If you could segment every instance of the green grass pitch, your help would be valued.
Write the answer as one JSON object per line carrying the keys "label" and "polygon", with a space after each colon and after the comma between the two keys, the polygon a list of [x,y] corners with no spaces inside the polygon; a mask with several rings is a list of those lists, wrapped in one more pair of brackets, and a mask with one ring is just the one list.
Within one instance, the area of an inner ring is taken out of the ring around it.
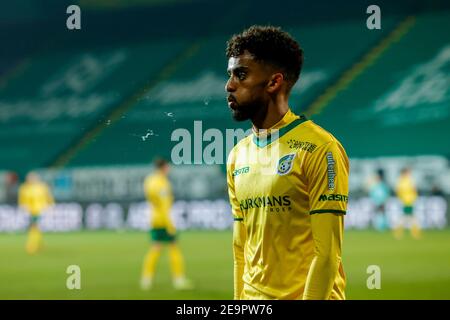
{"label": "green grass pitch", "polygon": [[[196,290],[181,292],[172,290],[167,252],[163,254],[159,263],[154,287],[151,291],[143,292],[139,289],[139,279],[143,257],[148,247],[148,237],[146,232],[85,231],[73,233],[56,233],[44,235],[45,249],[36,256],[26,255],[24,248],[26,234],[0,234],[0,299],[232,299],[232,268],[231,231],[186,231],[181,234],[180,243],[185,257],[188,276],[195,281]],[[450,299],[450,230],[425,232],[423,239],[414,241],[407,233],[402,240],[396,240],[388,233],[377,233],[373,231],[346,231],[345,236],[343,261],[348,280],[346,290],[348,299]],[[81,269],[81,290],[67,290],[66,285],[66,270],[69,265],[78,265]],[[369,275],[366,271],[369,265],[378,265],[381,269],[381,289],[369,290],[365,284]]]}

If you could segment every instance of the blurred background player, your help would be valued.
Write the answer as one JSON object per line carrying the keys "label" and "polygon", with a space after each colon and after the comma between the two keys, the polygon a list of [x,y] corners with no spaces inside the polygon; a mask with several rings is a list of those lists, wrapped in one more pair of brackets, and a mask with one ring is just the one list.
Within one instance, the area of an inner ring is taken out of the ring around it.
{"label": "blurred background player", "polygon": [[378,169],[374,178],[369,187],[369,195],[371,199],[375,205],[375,211],[376,213],[374,226],[376,230],[382,231],[387,230],[389,226],[388,221],[385,210],[386,201],[387,201],[390,195],[390,189],[385,180],[384,170]]}
{"label": "blurred background player", "polygon": [[31,215],[30,224],[28,232],[28,238],[26,244],[26,251],[30,254],[36,254],[42,247],[42,234],[38,225],[39,219],[43,211],[55,203],[49,188],[45,183],[41,181],[39,175],[34,172],[29,172],[26,177],[26,181],[20,186],[18,194],[18,200],[19,206],[29,213]]}
{"label": "blurred background player", "polygon": [[410,168],[404,168],[402,170],[396,186],[396,193],[403,206],[403,214],[397,227],[395,228],[394,235],[399,240],[403,235],[403,230],[405,226],[410,228],[411,235],[416,239],[420,238],[421,234],[420,227],[418,222],[414,215],[414,204],[418,196],[418,195],[414,181],[412,177]]}
{"label": "blurred background player", "polygon": [[170,264],[172,275],[174,289],[183,290],[193,289],[193,283],[185,277],[184,263],[181,251],[176,241],[176,229],[170,217],[170,213],[173,201],[173,197],[171,185],[168,176],[170,169],[169,163],[163,159],[157,159],[154,164],[157,171],[145,179],[144,186],[145,196],[152,206],[151,225],[150,233],[152,244],[144,260],[141,281],[141,288],[146,291],[152,287],[156,266],[160,256],[164,243],[169,245]]}

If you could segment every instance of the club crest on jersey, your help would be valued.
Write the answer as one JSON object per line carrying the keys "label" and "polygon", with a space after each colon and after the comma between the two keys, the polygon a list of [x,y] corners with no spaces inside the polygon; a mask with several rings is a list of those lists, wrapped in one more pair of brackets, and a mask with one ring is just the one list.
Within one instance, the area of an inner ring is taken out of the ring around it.
{"label": "club crest on jersey", "polygon": [[295,153],[294,153],[283,156],[281,159],[280,157],[277,168],[277,174],[280,175],[284,175],[290,172],[293,166],[293,161],[295,157]]}

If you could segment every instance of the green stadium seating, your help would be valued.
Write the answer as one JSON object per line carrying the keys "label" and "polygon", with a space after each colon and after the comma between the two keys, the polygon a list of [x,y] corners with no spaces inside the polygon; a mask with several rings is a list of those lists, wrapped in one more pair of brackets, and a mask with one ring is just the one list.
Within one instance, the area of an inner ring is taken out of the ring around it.
{"label": "green stadium seating", "polygon": [[448,35],[450,28],[450,14],[448,13],[418,16],[415,23],[408,32],[387,50],[353,82],[344,90],[319,114],[314,117],[318,123],[331,130],[343,143],[350,157],[409,156],[424,154],[450,156],[450,144],[446,142],[450,134],[450,43]]}
{"label": "green stadium seating", "polygon": [[174,41],[163,41],[144,43],[136,43],[132,45],[74,51],[65,51],[54,53],[43,53],[33,58],[26,68],[0,89],[0,142],[3,150],[0,154],[0,167],[4,169],[24,172],[33,168],[47,166],[62,152],[97,123],[108,120],[101,118],[105,113],[127,99],[154,77],[167,62],[172,60],[188,43],[188,39]]}
{"label": "green stadium seating", "polygon": [[[69,162],[69,166],[84,166],[94,164],[102,165],[126,163],[147,163],[158,155],[169,158],[173,147],[177,142],[171,142],[171,133],[178,128],[185,128],[192,132],[194,120],[202,120],[203,132],[209,128],[216,128],[224,132],[228,128],[249,128],[249,123],[237,123],[232,120],[225,99],[226,66],[227,62],[224,51],[228,36],[207,37],[200,45],[200,49],[177,68],[169,78],[144,95],[117,123],[107,128]],[[292,108],[299,113],[304,112],[309,102],[320,93],[344,70],[353,64],[355,60],[371,47],[387,32],[371,32],[361,27],[360,22],[340,22],[329,26],[293,27],[288,29],[301,43],[305,51],[305,66],[298,86],[294,88],[291,103]],[[396,24],[397,20],[393,18],[385,20],[385,26],[388,31]]]}
{"label": "green stadium seating", "polygon": [[[223,132],[229,128],[249,128],[249,123],[237,123],[232,120],[225,101],[226,59],[224,49],[230,30],[222,26],[212,35],[160,38],[149,41],[115,41],[114,45],[83,47],[79,49],[44,51],[34,56],[26,66],[0,87],[0,142],[4,151],[0,153],[0,169],[25,172],[33,168],[61,164],[71,167],[81,166],[149,163],[156,155],[169,158],[176,141],[171,141],[171,133],[178,128],[184,128],[192,132],[196,120],[202,120],[203,132],[210,128],[217,128]],[[407,31],[391,43],[358,73],[317,111],[311,107],[351,69],[366,58],[366,54],[375,48],[395,30],[404,17],[383,17],[382,30],[367,30],[364,20],[333,20],[328,24],[286,25],[286,29],[298,39],[305,52],[305,63],[299,83],[294,87],[290,102],[292,109],[298,113],[312,113],[312,119],[330,131],[342,141],[350,157],[365,157],[427,154],[450,155],[449,144],[441,143],[449,133],[448,72],[448,44],[446,33],[450,26],[448,13],[419,15]],[[404,96],[394,104],[387,104],[405,80],[415,76],[414,88],[426,91],[414,101]],[[420,85],[422,77],[428,77],[429,93]],[[430,72],[420,74],[423,67]]]}

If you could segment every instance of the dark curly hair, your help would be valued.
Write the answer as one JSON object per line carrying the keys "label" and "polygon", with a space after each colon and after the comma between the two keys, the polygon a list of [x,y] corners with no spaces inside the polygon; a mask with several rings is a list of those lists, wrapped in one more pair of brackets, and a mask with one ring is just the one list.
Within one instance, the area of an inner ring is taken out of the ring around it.
{"label": "dark curly hair", "polygon": [[282,30],[278,27],[270,26],[262,26],[254,25],[240,33],[242,34],[233,35],[227,43],[226,54],[228,58],[232,57],[236,57],[242,54],[246,50],[254,56],[256,60],[269,63],[281,69],[285,78],[290,84],[290,89],[299,78],[303,63],[303,51],[295,39],[288,33]]}

